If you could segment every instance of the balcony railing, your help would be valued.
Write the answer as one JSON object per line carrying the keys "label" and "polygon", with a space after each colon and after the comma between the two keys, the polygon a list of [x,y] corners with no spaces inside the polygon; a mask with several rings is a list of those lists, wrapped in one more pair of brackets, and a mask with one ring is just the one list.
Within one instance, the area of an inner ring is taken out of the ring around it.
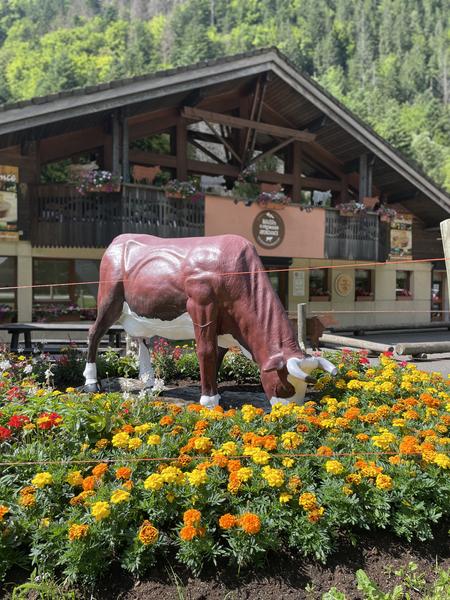
{"label": "balcony railing", "polygon": [[326,209],[325,244],[325,258],[334,259],[380,261],[384,261],[388,258],[389,246],[389,234],[390,228],[388,223],[380,222],[378,215],[365,213],[352,217],[341,216],[337,209]]}
{"label": "balcony railing", "polygon": [[[204,204],[202,200],[194,201],[169,198],[158,188],[130,184],[122,186],[122,192],[105,193],[97,192],[83,196],[72,187],[63,185],[37,185],[28,187],[27,194],[21,201],[28,203],[30,226],[29,236],[33,246],[68,247],[106,247],[114,237],[122,233],[141,233],[152,234],[164,237],[183,237],[202,236],[204,232]],[[25,216],[26,212],[22,209],[21,213]]]}

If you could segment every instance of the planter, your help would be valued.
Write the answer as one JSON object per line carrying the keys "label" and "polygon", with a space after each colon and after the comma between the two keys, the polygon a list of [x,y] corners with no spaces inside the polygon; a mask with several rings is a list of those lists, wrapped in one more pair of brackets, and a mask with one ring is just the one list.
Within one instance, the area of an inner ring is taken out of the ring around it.
{"label": "planter", "polygon": [[329,302],[330,300],[330,295],[324,295],[322,296],[310,296],[309,300],[313,302]]}
{"label": "planter", "polygon": [[355,299],[356,302],[373,301],[374,301],[374,296],[372,295],[368,295],[370,296],[357,296]]}
{"label": "planter", "polygon": [[263,192],[270,193],[274,193],[281,192],[282,187],[281,184],[266,183],[262,182],[260,184],[260,191]]}
{"label": "planter", "polygon": [[340,210],[339,212],[340,216],[346,217],[347,218],[351,218],[355,217],[359,215],[359,213],[355,213],[354,211]]}
{"label": "planter", "polygon": [[87,193],[99,193],[97,192],[107,193],[120,192],[121,188],[121,184],[103,184],[105,185],[97,186],[90,186],[86,189]]}
{"label": "planter", "polygon": [[279,203],[271,202],[266,203],[264,202],[258,202],[258,205],[262,208],[270,210],[283,210],[286,206],[287,205]]}
{"label": "planter", "polygon": [[411,296],[398,296],[397,295],[396,300],[401,301],[412,301],[413,299],[413,297]]}

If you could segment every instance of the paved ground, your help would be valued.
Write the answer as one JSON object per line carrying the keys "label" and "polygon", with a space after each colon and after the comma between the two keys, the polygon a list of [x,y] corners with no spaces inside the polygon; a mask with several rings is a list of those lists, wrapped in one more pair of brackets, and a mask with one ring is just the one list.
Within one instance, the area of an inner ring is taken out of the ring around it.
{"label": "paved ground", "polygon": [[[450,331],[446,330],[434,330],[422,331],[409,331],[408,332],[396,331],[380,332],[358,336],[346,335],[345,337],[363,339],[375,342],[394,346],[399,343],[406,342],[417,342],[450,341]],[[421,369],[427,371],[439,371],[445,375],[450,375],[450,353],[429,355],[426,360],[414,360],[410,357],[396,357],[400,360],[404,360],[414,363]]]}

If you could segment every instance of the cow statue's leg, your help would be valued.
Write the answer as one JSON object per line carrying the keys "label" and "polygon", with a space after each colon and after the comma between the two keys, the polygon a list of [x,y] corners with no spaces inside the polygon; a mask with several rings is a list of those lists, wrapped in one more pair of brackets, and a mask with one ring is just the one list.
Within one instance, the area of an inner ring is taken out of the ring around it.
{"label": "cow statue's leg", "polygon": [[105,260],[100,272],[100,281],[98,299],[97,317],[95,322],[90,329],[88,339],[87,363],[83,374],[85,378],[85,382],[84,391],[89,392],[99,391],[100,387],[97,380],[96,357],[99,343],[101,339],[112,325],[118,320],[122,311],[124,296],[122,278],[117,270]]}
{"label": "cow statue's leg", "polygon": [[187,304],[187,309],[193,322],[201,382],[201,393],[200,404],[207,408],[214,408],[219,404],[220,396],[217,391],[217,376],[218,354],[217,331],[217,311],[213,304],[202,305],[190,298]]}
{"label": "cow statue's leg", "polygon": [[144,338],[139,338],[139,375],[140,379],[144,384],[144,388],[152,388],[155,382],[154,371],[151,359],[151,355],[149,349],[146,344]]}

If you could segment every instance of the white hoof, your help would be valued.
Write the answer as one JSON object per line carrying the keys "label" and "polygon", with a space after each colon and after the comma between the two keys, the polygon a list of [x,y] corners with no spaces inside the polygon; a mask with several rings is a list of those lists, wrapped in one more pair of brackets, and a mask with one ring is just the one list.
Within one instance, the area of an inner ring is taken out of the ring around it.
{"label": "white hoof", "polygon": [[217,406],[219,405],[220,396],[221,395],[217,394],[213,396],[210,396],[202,395],[200,399],[200,405],[204,407],[209,409],[213,409]]}

